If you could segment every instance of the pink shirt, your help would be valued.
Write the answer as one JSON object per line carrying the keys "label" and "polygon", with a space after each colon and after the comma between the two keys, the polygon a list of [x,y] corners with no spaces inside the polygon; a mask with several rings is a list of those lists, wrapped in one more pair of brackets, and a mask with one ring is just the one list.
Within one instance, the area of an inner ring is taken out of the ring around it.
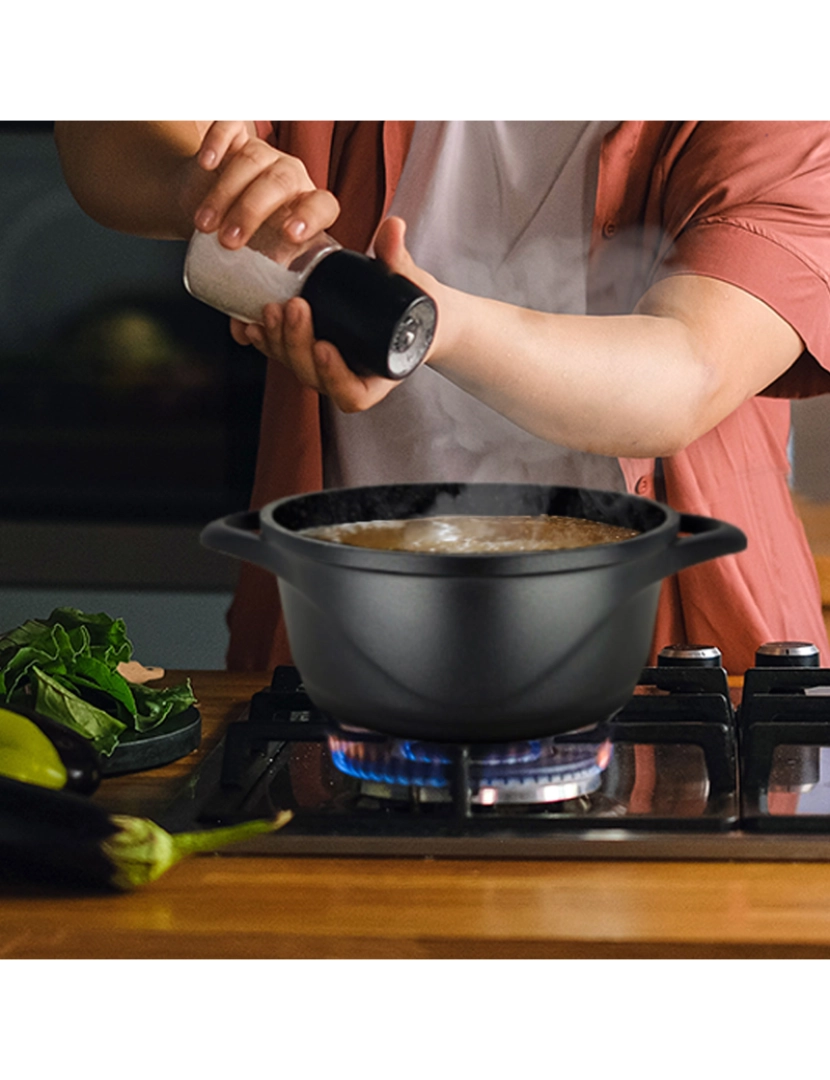
{"label": "pink shirt", "polygon": [[[628,313],[652,283],[671,274],[695,273],[725,280],[760,298],[788,321],[806,343],[806,351],[784,376],[682,452],[664,461],[667,501],[678,510],[722,518],[742,527],[750,539],[747,551],[690,568],[664,583],[652,648],[679,641],[718,645],[730,672],[741,673],[752,664],[756,646],[770,640],[809,640],[819,645],[824,663],[830,660],[814,563],[788,492],[789,399],[830,390],[830,122],[629,122],[619,124],[603,141],[591,244],[588,309],[591,314]],[[405,160],[413,125],[408,122],[352,122],[260,123],[260,133],[303,160],[315,184],[333,189],[343,210],[332,232],[346,246],[365,250],[390,203]],[[278,363],[271,363],[266,380],[259,455],[251,506],[323,486],[318,395],[303,387]],[[228,619],[231,632],[228,665],[230,669],[265,670],[290,660],[274,575],[245,563]],[[654,497],[654,460],[623,459],[619,461],[630,492]]]}

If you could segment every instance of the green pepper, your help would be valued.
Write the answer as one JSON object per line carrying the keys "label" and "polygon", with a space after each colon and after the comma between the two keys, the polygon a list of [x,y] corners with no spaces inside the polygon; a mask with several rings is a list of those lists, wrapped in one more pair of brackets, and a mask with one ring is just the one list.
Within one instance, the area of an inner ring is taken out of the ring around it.
{"label": "green pepper", "polygon": [[67,770],[55,746],[34,722],[19,713],[0,707],[0,775],[40,786],[58,790],[66,786],[68,777]]}

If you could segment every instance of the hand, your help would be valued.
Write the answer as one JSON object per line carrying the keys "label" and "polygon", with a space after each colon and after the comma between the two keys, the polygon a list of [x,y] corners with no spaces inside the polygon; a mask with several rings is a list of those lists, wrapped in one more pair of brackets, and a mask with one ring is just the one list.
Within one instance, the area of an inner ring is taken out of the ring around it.
{"label": "hand", "polygon": [[[373,375],[361,376],[351,371],[334,345],[315,339],[310,307],[306,301],[298,297],[284,305],[272,304],[265,306],[263,325],[248,324],[235,320],[231,321],[232,336],[240,344],[253,344],[266,356],[276,359],[292,370],[301,382],[329,398],[344,412],[351,413],[364,411],[380,403],[399,383]],[[375,244],[376,255],[394,272],[401,273],[420,285],[435,298],[441,286],[416,266],[404,245],[405,225],[400,218],[389,218],[379,228]]]}
{"label": "hand", "polygon": [[396,386],[396,382],[372,375],[360,377],[350,370],[335,346],[328,342],[315,340],[310,306],[303,298],[295,297],[283,306],[275,303],[264,308],[264,324],[248,324],[231,319],[231,334],[240,345],[252,344],[267,357],[278,360],[291,370],[301,383],[330,398],[345,413],[363,412],[378,403]]}
{"label": "hand", "polygon": [[289,248],[300,245],[331,225],[339,215],[339,204],[331,192],[315,188],[303,164],[299,159],[283,153],[255,135],[251,123],[240,121],[215,121],[206,131],[195,161],[202,173],[216,173],[216,179],[201,196],[193,216],[196,227],[205,232],[217,231],[220,242],[229,249],[241,248],[267,219],[280,229]]}

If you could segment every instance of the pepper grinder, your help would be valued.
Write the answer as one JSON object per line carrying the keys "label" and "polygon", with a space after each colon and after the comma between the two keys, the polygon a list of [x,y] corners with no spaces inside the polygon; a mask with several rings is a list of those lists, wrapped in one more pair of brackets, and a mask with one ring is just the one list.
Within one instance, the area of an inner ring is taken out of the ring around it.
{"label": "pepper grinder", "polygon": [[189,294],[232,317],[248,322],[262,322],[262,308],[269,302],[284,303],[296,295],[309,301],[316,338],[334,343],[351,370],[360,375],[375,374],[395,381],[405,378],[422,362],[433,339],[438,314],[434,301],[406,277],[390,272],[380,261],[347,249],[323,232],[302,248],[288,247],[277,231],[266,222],[244,247],[232,251],[222,246],[216,233],[194,232],[185,257],[184,282]]}

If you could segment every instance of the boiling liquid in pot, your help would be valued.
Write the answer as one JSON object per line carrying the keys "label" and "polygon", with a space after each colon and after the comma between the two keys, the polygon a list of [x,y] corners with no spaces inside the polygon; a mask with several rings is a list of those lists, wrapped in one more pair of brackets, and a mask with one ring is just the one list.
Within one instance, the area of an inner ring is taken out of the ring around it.
{"label": "boiling liquid in pot", "polygon": [[355,546],[398,551],[450,554],[504,553],[567,549],[617,542],[638,535],[638,530],[584,519],[556,515],[500,516],[452,515],[402,520],[378,520],[311,527],[302,531],[302,535],[317,539]]}

